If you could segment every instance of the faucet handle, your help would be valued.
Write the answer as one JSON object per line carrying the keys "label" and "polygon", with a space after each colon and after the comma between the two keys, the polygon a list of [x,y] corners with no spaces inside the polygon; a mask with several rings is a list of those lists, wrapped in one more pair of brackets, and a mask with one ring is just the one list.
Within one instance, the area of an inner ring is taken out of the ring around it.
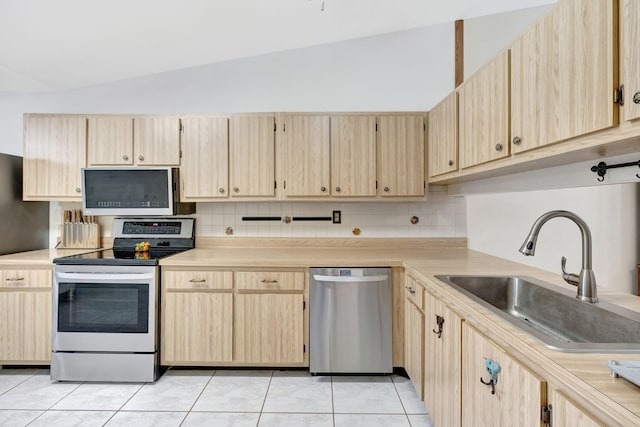
{"label": "faucet handle", "polygon": [[566,272],[565,268],[566,266],[566,257],[562,256],[561,260],[562,278],[568,283],[572,285],[576,286],[580,283],[580,279],[579,275],[574,274]]}

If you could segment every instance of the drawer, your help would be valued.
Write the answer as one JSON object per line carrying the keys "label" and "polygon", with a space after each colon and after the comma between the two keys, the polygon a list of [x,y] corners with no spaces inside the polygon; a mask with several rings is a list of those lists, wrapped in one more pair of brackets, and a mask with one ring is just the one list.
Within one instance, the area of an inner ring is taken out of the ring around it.
{"label": "drawer", "polygon": [[229,290],[233,288],[233,272],[229,271],[216,271],[205,270],[201,271],[163,271],[163,282],[166,289],[191,290],[208,290],[225,289]]}
{"label": "drawer", "polygon": [[6,270],[0,270],[0,288],[50,288],[52,285],[52,270],[32,270],[26,269],[22,270],[16,269],[8,269]]}
{"label": "drawer", "polygon": [[405,278],[405,295],[407,299],[411,301],[418,307],[422,310],[424,309],[423,302],[423,297],[424,289],[422,285],[409,275],[408,274]]}
{"label": "drawer", "polygon": [[236,289],[241,290],[296,290],[303,291],[305,287],[305,273],[301,272],[236,272],[235,279]]}

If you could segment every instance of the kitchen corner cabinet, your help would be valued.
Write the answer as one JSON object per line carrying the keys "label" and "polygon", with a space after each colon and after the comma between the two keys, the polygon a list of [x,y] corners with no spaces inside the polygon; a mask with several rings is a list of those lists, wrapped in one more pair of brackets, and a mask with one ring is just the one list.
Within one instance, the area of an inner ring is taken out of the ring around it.
{"label": "kitchen corner cabinet", "polygon": [[193,271],[163,271],[162,278],[163,282],[161,320],[162,345],[161,354],[161,365],[208,365],[233,361],[233,271],[223,271],[195,270]]}
{"label": "kitchen corner cabinet", "polygon": [[460,167],[465,168],[507,157],[509,152],[509,51],[505,50],[484,67],[476,73],[458,88],[459,102],[459,123]]}
{"label": "kitchen corner cabinet", "polygon": [[359,197],[363,196],[376,197],[376,117],[367,115],[345,115],[343,116],[331,116],[331,177],[332,195],[338,197]]}
{"label": "kitchen corner cabinet", "polygon": [[180,166],[180,135],[181,127],[179,117],[136,117],[133,119],[134,151],[134,161],[136,165],[143,166]]}
{"label": "kitchen corner cabinet", "polygon": [[86,157],[86,121],[85,117],[32,114],[24,114],[23,199],[29,201],[42,200],[81,201],[81,168],[85,167]]}
{"label": "kitchen corner cabinet", "polygon": [[438,104],[430,110],[428,117],[428,165],[429,177],[437,176],[446,173],[458,170],[458,93],[454,91]]}
{"label": "kitchen corner cabinet", "polygon": [[50,268],[40,270],[32,269],[27,266],[17,266],[17,268],[1,269],[0,275],[0,364],[49,364],[51,355],[51,312],[52,301],[51,297],[52,275]]}
{"label": "kitchen corner cabinet", "polygon": [[[500,348],[467,323],[463,321],[462,330],[462,427],[479,426],[541,426],[541,409],[546,401],[546,382],[542,381],[513,359]],[[491,394],[492,387],[484,384],[480,380],[489,381],[485,364],[486,357],[498,363],[501,369],[497,376],[497,382],[495,386],[495,394]]]}
{"label": "kitchen corner cabinet", "polygon": [[620,20],[620,84],[624,85],[625,99],[624,105],[621,109],[622,115],[621,120],[627,121],[640,118],[640,2],[637,0],[620,0],[620,10],[619,14]]}
{"label": "kitchen corner cabinet", "polygon": [[330,116],[298,115],[285,115],[281,123],[283,139],[282,149],[283,163],[283,180],[282,187],[285,197],[325,197],[331,195],[330,168]]}
{"label": "kitchen corner cabinet", "polygon": [[183,201],[203,201],[227,198],[229,193],[228,184],[228,168],[229,148],[228,129],[228,116],[209,116],[197,117],[183,117],[181,121],[183,126],[183,156],[180,176],[182,188],[181,197]]}
{"label": "kitchen corner cabinet", "polygon": [[383,115],[377,117],[378,157],[377,161],[378,175],[378,195],[383,196],[425,196],[425,127],[424,116],[420,115]]}
{"label": "kitchen corner cabinet", "polygon": [[271,365],[304,366],[306,353],[304,312],[306,304],[304,299],[305,283],[305,272],[235,272],[236,291],[234,317],[235,355],[237,363]]}
{"label": "kitchen corner cabinet", "polygon": [[[617,85],[615,73],[616,37],[616,3],[609,0],[572,0],[559,2],[557,6],[528,29],[511,47],[511,132],[512,152],[517,153],[617,125],[616,108],[613,99],[613,89]],[[632,54],[638,59],[638,45]],[[638,80],[636,68],[633,80]]]}
{"label": "kitchen corner cabinet", "polygon": [[425,328],[424,369],[424,402],[435,426],[461,426],[461,355],[462,319],[437,298],[426,291],[424,297]]}
{"label": "kitchen corner cabinet", "polygon": [[549,388],[548,400],[551,411],[551,426],[576,427],[603,427],[606,425],[597,421],[567,398],[560,392],[552,388]]}
{"label": "kitchen corner cabinet", "polygon": [[230,197],[275,197],[275,115],[248,115],[236,114],[231,116],[229,126],[230,166]]}
{"label": "kitchen corner cabinet", "polygon": [[405,333],[404,337],[405,345],[405,370],[410,378],[419,397],[423,399],[424,378],[423,374],[424,362],[424,340],[425,334],[423,306],[423,287],[411,275],[406,275],[405,280]]}

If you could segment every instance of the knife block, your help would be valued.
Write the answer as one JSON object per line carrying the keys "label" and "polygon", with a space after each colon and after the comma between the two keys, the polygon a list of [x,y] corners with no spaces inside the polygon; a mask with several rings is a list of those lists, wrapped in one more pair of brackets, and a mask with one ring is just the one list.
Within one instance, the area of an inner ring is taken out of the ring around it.
{"label": "knife block", "polygon": [[99,229],[99,224],[95,223],[69,222],[64,222],[61,226],[61,241],[58,248],[99,248],[99,238],[100,234]]}

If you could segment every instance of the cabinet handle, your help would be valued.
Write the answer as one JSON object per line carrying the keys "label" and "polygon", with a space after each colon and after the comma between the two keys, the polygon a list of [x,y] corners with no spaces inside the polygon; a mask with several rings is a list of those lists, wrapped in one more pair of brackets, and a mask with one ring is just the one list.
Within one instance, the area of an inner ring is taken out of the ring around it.
{"label": "cabinet handle", "polygon": [[389,187],[384,187],[384,189],[382,189],[386,192],[389,192]]}
{"label": "cabinet handle", "polygon": [[122,158],[124,161],[128,161],[129,159],[128,155],[123,155]]}
{"label": "cabinet handle", "polygon": [[636,104],[640,104],[640,90],[633,95],[633,102]]}
{"label": "cabinet handle", "polygon": [[269,284],[274,284],[278,283],[278,280],[272,280],[265,279],[261,280],[262,283]]}
{"label": "cabinet handle", "polygon": [[16,278],[7,278],[6,281],[14,282],[15,281],[23,281],[24,279],[24,277],[20,277]]}
{"label": "cabinet handle", "polygon": [[239,188],[237,187],[233,187],[233,191],[237,193],[239,192]]}
{"label": "cabinet handle", "polygon": [[500,366],[497,362],[485,357],[485,366],[489,380],[485,382],[481,376],[480,382],[485,385],[491,386],[491,394],[495,396],[495,386],[497,383],[497,378],[498,374],[501,370]]}
{"label": "cabinet handle", "polygon": [[321,189],[322,192],[326,192],[326,187],[324,186],[322,186]]}
{"label": "cabinet handle", "polygon": [[144,161],[144,157],[141,155],[139,155],[138,158],[139,161]]}
{"label": "cabinet handle", "polygon": [[436,315],[436,322],[438,330],[434,329],[433,328],[432,332],[437,335],[437,338],[441,338],[443,331],[443,325],[445,320],[443,316]]}
{"label": "cabinet handle", "polygon": [[453,160],[449,160],[448,163],[449,166],[453,166],[454,165],[454,161]]}
{"label": "cabinet handle", "polygon": [[497,151],[502,151],[503,147],[503,145],[499,143],[495,145],[496,152]]}
{"label": "cabinet handle", "polygon": [[206,282],[206,279],[190,279],[189,282],[194,283],[202,283]]}
{"label": "cabinet handle", "polygon": [[224,193],[225,192],[224,187],[223,189],[222,187],[218,189],[219,193]]}
{"label": "cabinet handle", "polygon": [[341,188],[340,187],[336,187],[336,192],[340,192],[341,190]]}
{"label": "cabinet handle", "polygon": [[520,137],[518,136],[517,136],[513,138],[512,143],[515,145],[520,145],[521,143],[522,142]]}
{"label": "cabinet handle", "polygon": [[81,191],[81,188],[78,187],[74,190],[78,193],[82,192]]}

